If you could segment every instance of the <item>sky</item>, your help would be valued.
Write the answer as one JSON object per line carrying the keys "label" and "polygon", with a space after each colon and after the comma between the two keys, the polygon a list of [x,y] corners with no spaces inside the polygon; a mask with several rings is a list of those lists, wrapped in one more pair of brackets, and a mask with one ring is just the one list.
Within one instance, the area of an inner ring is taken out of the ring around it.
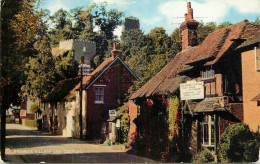
{"label": "sky", "polygon": [[[106,2],[109,9],[117,9],[123,12],[125,17],[132,16],[137,17],[140,22],[140,29],[145,33],[149,33],[150,30],[156,27],[163,27],[169,35],[173,32],[175,28],[179,26],[184,20],[184,15],[187,11],[187,0],[44,0],[41,5],[41,9],[42,8],[50,10],[51,14],[55,13],[58,9],[62,8],[69,11],[71,9],[82,6],[86,7],[94,3],[101,3]],[[250,21],[255,21],[256,17],[260,17],[260,0],[190,0],[194,15],[194,19],[198,21],[203,21],[204,23],[211,22],[215,22],[218,24],[227,21],[231,22],[233,24],[242,21],[246,19]],[[122,27],[121,26],[116,29],[114,33],[119,36],[121,32]]]}

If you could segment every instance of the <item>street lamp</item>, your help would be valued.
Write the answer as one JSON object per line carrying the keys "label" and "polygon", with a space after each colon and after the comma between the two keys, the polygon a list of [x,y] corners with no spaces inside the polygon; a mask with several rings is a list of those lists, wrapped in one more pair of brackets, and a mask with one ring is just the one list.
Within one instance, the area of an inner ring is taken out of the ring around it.
{"label": "street lamp", "polygon": [[80,131],[80,138],[82,138],[82,133],[83,135],[82,128],[82,82],[83,76],[85,76],[91,73],[93,69],[89,66],[91,65],[84,64],[84,59],[79,66],[78,68],[79,68],[78,76],[80,76],[80,117],[79,115],[80,119],[79,117]]}

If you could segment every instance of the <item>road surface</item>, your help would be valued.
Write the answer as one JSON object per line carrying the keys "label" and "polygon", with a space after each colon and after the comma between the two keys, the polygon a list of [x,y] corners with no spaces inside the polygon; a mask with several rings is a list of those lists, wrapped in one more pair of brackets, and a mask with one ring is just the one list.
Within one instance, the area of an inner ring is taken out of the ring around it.
{"label": "road surface", "polygon": [[7,147],[7,151],[6,155],[10,162],[21,162],[40,163],[38,162],[47,163],[51,162],[68,163],[119,163],[132,163],[157,162],[150,159],[128,154],[117,146],[106,146],[102,144],[95,144],[80,140],[67,138],[60,136],[51,135],[47,133],[43,133],[17,124],[6,124],[7,131],[6,142]]}

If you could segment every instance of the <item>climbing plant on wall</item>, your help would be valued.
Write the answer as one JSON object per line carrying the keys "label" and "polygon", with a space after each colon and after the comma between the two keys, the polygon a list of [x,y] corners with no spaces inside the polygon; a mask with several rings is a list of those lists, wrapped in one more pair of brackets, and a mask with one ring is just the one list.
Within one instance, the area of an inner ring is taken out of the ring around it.
{"label": "climbing plant on wall", "polygon": [[169,125],[168,138],[171,143],[178,133],[178,130],[177,117],[179,105],[179,100],[177,96],[169,98],[168,99],[168,127]]}
{"label": "climbing plant on wall", "polygon": [[168,161],[175,162],[180,160],[181,155],[181,146],[179,141],[181,138],[180,134],[179,133],[181,129],[180,128],[180,105],[180,101],[178,97],[177,96],[167,97],[168,104],[167,109],[167,114],[168,132],[168,149],[167,153],[168,157]]}

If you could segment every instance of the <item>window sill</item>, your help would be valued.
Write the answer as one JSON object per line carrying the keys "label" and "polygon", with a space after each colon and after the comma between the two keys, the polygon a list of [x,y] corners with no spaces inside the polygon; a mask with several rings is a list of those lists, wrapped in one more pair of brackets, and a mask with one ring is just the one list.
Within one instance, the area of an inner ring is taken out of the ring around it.
{"label": "window sill", "polygon": [[215,76],[213,77],[205,78],[201,78],[202,81],[213,80],[216,78]]}
{"label": "window sill", "polygon": [[96,104],[104,104],[104,102],[98,101],[93,102]]}

